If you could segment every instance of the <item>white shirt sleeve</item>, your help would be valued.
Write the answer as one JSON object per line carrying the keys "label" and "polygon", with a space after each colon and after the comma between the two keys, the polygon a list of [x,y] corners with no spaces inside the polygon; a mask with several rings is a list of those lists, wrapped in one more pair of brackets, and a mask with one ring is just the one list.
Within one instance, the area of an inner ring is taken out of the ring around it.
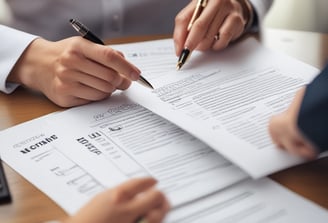
{"label": "white shirt sleeve", "polygon": [[15,90],[18,85],[16,84],[7,82],[7,78],[10,72],[17,61],[28,45],[37,37],[33,35],[26,33],[1,25],[0,26],[0,69],[0,91],[6,93],[10,93]]}

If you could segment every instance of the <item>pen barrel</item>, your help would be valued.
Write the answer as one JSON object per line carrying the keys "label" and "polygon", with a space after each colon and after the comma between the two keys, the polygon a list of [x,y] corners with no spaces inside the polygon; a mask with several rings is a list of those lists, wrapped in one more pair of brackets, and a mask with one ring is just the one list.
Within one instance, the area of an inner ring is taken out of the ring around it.
{"label": "pen barrel", "polygon": [[93,32],[88,31],[83,37],[86,39],[87,39],[95,43],[102,45],[104,45],[104,42],[97,37],[97,36],[92,33]]}
{"label": "pen barrel", "polygon": [[200,15],[205,6],[206,6],[207,2],[206,0],[199,0],[197,4],[191,19],[187,28],[188,33],[190,31],[192,26],[196,20]]}

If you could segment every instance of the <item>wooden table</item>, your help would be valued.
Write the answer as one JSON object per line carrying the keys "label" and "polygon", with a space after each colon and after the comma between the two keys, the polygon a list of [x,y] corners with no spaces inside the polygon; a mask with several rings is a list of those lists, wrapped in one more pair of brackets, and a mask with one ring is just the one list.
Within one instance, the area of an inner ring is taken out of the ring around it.
{"label": "wooden table", "polygon": [[[54,219],[62,220],[68,215],[51,200],[7,165],[3,163],[8,181],[13,200],[10,204],[0,205],[0,223],[27,223],[31,222],[36,223]],[[297,193],[328,209],[328,158],[324,158],[316,161],[288,169],[272,175],[271,178]],[[0,94],[0,130],[10,127],[15,125],[41,116],[52,112],[62,110],[61,108],[55,105],[43,96],[34,92],[21,88],[10,95]],[[146,39],[141,37],[132,39],[123,39],[124,42]],[[108,43],[118,43],[122,41],[122,40],[113,40]],[[162,38],[164,36],[158,36],[154,39]]]}

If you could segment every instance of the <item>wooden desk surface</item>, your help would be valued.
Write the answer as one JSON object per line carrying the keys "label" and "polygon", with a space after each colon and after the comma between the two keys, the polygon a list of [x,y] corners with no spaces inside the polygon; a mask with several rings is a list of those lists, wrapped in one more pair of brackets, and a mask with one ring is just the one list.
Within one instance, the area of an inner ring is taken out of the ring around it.
{"label": "wooden desk surface", "polygon": [[[3,163],[8,181],[13,201],[9,204],[0,206],[0,223],[27,223],[31,222],[35,223],[53,219],[61,220],[68,215],[51,200],[7,165]],[[271,178],[297,193],[328,209],[328,158],[324,158],[316,161],[288,169],[272,175]],[[10,127],[15,125],[52,112],[62,110],[61,108],[55,105],[42,95],[20,88],[11,95],[7,95],[0,93],[0,130]],[[109,43],[119,43],[119,40],[113,40]],[[129,42],[131,39],[124,39],[123,42]],[[159,36],[154,38],[157,39],[167,36]],[[132,39],[134,40],[141,40],[145,38]]]}

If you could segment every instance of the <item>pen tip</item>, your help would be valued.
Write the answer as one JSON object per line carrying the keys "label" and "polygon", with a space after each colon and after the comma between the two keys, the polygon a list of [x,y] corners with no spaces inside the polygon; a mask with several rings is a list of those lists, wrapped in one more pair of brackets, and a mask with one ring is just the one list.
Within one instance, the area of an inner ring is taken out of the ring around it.
{"label": "pen tip", "polygon": [[182,63],[178,63],[176,67],[176,70],[180,70],[182,66]]}
{"label": "pen tip", "polygon": [[177,70],[180,70],[181,68],[185,63],[190,55],[190,50],[188,48],[184,48],[181,53],[177,63]]}
{"label": "pen tip", "polygon": [[154,88],[147,80],[147,87],[153,90]]}
{"label": "pen tip", "polygon": [[154,89],[154,88],[144,77],[140,76],[139,77],[138,82],[140,83],[146,87],[151,88],[149,89]]}

